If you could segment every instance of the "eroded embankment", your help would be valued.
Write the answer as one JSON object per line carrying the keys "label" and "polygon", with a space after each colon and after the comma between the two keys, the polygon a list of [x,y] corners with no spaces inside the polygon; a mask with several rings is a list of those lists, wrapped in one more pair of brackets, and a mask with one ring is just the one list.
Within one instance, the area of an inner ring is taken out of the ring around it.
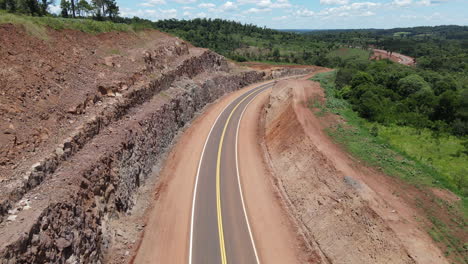
{"label": "eroded embankment", "polygon": [[[53,119],[58,124],[49,126],[48,135],[39,142],[16,144],[21,131],[11,132],[18,134],[5,154],[5,160],[15,163],[13,167],[4,167],[1,184],[0,233],[0,263],[76,263],[99,263],[103,261],[105,253],[113,248],[112,242],[116,231],[109,220],[118,218],[125,219],[137,202],[136,193],[146,183],[154,165],[160,161],[176,135],[207,104],[225,94],[247,85],[276,75],[266,75],[262,72],[236,68],[220,56],[210,51],[193,47],[175,38],[155,32],[147,32],[144,37],[132,36],[120,36],[127,40],[119,44],[127,55],[109,56],[98,47],[86,46],[84,52],[77,51],[79,59],[72,62],[79,64],[80,59],[101,62],[116,72],[109,71],[111,83],[106,83],[101,80],[95,81],[86,76],[82,82],[73,82],[66,78],[60,82],[69,84],[57,93],[74,93],[62,103],[57,103],[61,95],[48,102],[55,108],[37,108],[37,112],[51,112],[46,120],[36,119],[34,111],[23,104],[26,100],[38,98],[26,96],[23,102],[8,101],[8,106],[21,112],[3,111],[1,116],[10,120],[10,127],[35,125],[45,128]],[[56,85],[54,77],[42,72],[34,72],[43,79],[36,89],[40,92]],[[15,65],[9,68],[14,74],[0,76],[12,84],[13,77],[23,74],[27,66]],[[301,74],[311,69],[277,70],[277,75]],[[81,65],[65,75],[76,77],[83,74]],[[96,41],[94,45],[107,43],[106,36],[90,37]],[[54,58],[44,57],[41,62],[47,65],[56,63]],[[54,36],[62,34],[71,39],[76,32],[61,33],[53,32]],[[7,86],[4,92],[13,98],[15,90]],[[22,147],[33,144],[34,152],[26,152]],[[41,104],[47,104],[48,95],[39,100]],[[100,73],[88,73],[98,78]],[[56,46],[58,41],[45,45]],[[64,60],[63,66],[70,67]],[[26,130],[21,137],[29,134]]]}
{"label": "eroded embankment", "polygon": [[415,220],[420,217],[413,208],[397,197],[392,190],[397,189],[386,176],[368,168],[351,158],[330,140],[324,130],[323,122],[343,122],[336,116],[320,121],[308,107],[309,99],[324,100],[323,91],[318,84],[310,81],[291,81],[280,81],[273,89],[265,116],[265,145],[270,164],[276,180],[285,200],[289,201],[291,212],[306,232],[307,238],[315,243],[330,263],[447,263],[442,253]]}

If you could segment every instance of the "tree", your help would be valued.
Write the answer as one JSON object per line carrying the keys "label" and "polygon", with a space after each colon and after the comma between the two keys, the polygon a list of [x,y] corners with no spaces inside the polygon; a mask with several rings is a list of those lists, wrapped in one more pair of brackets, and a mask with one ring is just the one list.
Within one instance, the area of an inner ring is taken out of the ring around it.
{"label": "tree", "polygon": [[40,6],[38,1],[36,0],[3,0],[3,5],[7,11],[12,12],[18,12],[27,14],[32,15],[39,15],[39,16],[43,15],[43,13]]}
{"label": "tree", "polygon": [[93,5],[96,7],[96,18],[99,20],[101,20],[104,15],[105,17],[106,12],[105,11],[105,0],[92,0]]}
{"label": "tree", "polygon": [[439,95],[449,90],[456,91],[457,89],[457,85],[455,81],[451,76],[447,76],[442,79],[437,81],[434,86],[434,91],[436,95]]}
{"label": "tree", "polygon": [[276,47],[273,51],[272,55],[275,61],[279,61],[280,53],[279,49],[277,48]]}
{"label": "tree", "polygon": [[351,81],[355,72],[355,70],[354,69],[346,68],[340,68],[337,73],[335,82],[338,89],[341,89]]}
{"label": "tree", "polygon": [[429,84],[420,76],[416,74],[411,74],[406,77],[399,80],[397,90],[398,94],[405,97],[415,93],[420,90],[424,88],[430,88]]}
{"label": "tree", "polygon": [[438,104],[435,109],[434,116],[435,120],[442,120],[450,122],[454,120],[456,112],[459,106],[460,102],[456,92],[450,90],[443,93],[439,96],[439,100]]}
{"label": "tree", "polygon": [[61,16],[65,18],[68,18],[70,9],[70,2],[66,0],[61,0],[60,6],[61,10]]}
{"label": "tree", "polygon": [[52,0],[42,0],[40,6],[42,14],[42,15],[46,15],[48,13],[47,9],[48,10],[49,5],[53,4],[55,2]]}
{"label": "tree", "polygon": [[71,1],[71,5],[72,17],[74,18],[76,17],[75,6],[75,0],[69,0]]}
{"label": "tree", "polygon": [[108,17],[112,20],[113,19],[114,19],[118,16],[119,12],[119,7],[117,5],[115,0],[106,0],[107,12]]}
{"label": "tree", "polygon": [[76,8],[78,13],[78,16],[83,16],[89,14],[93,9],[93,7],[85,0],[80,0],[77,4]]}
{"label": "tree", "polygon": [[16,0],[5,0],[6,10],[10,11],[11,12],[16,12],[17,10],[17,4]]}
{"label": "tree", "polygon": [[362,85],[366,84],[370,84],[374,83],[374,80],[371,75],[366,72],[360,71],[358,73],[354,75],[350,83],[352,88],[355,88]]}

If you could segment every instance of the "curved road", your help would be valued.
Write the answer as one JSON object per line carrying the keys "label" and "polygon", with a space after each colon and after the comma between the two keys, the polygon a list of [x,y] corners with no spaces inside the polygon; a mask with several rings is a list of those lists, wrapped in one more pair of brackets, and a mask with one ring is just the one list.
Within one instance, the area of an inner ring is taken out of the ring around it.
{"label": "curved road", "polygon": [[260,93],[271,87],[273,83],[268,83],[255,88],[238,97],[223,110],[215,122],[206,140],[198,168],[193,198],[190,235],[190,241],[189,264],[224,264],[228,263],[259,264],[259,260],[245,208],[239,176],[237,157],[237,141],[239,124],[244,111],[252,100]]}

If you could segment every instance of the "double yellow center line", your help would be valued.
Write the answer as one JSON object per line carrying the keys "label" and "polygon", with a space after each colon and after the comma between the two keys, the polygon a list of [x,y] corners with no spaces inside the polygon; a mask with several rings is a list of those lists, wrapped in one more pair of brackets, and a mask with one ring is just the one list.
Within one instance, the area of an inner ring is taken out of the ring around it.
{"label": "double yellow center line", "polygon": [[243,98],[233,109],[227,119],[224,127],[222,132],[219,144],[217,159],[216,176],[216,193],[217,211],[218,229],[220,246],[221,258],[221,264],[227,264],[226,252],[225,247],[224,236],[222,216],[221,205],[221,196],[220,183],[221,179],[220,174],[221,160],[221,156],[222,150],[225,134],[231,118],[238,107],[247,99],[258,90],[256,90]]}

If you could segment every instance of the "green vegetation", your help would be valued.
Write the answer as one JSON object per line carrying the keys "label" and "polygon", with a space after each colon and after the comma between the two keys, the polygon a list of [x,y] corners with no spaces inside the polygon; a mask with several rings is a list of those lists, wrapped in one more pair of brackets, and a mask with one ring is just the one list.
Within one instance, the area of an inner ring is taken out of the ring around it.
{"label": "green vegetation", "polygon": [[340,91],[336,89],[335,85],[336,71],[317,75],[314,80],[319,81],[325,90],[327,98],[326,107],[326,111],[340,115],[347,121],[347,125],[340,125],[335,129],[329,131],[329,134],[338,142],[346,146],[349,151],[372,166],[381,168],[385,173],[399,177],[414,183],[447,188],[459,193],[461,192],[450,179],[439,172],[432,167],[425,164],[417,158],[415,158],[402,150],[390,144],[381,134],[382,126],[378,126],[362,118],[352,109],[352,105],[345,100],[339,97]]}
{"label": "green vegetation", "polygon": [[[70,17],[74,18],[88,16],[98,20],[105,20],[106,18],[112,20],[118,17],[119,9],[115,0],[93,0],[89,2],[85,0],[60,0],[61,16],[65,18]],[[25,14],[33,16],[43,16],[50,15],[48,11],[49,6],[55,2],[54,0],[0,0],[0,10],[5,10],[11,13],[16,13]]]}
{"label": "green vegetation", "polygon": [[430,198],[429,202],[424,202],[416,197],[416,203],[425,213],[432,224],[427,230],[430,236],[445,247],[445,254],[457,263],[466,263],[466,246],[463,242],[467,224],[466,218],[468,214],[467,170],[468,166],[467,158],[468,154],[467,146],[460,138],[447,134],[434,135],[430,129],[419,130],[414,128],[394,125],[387,126],[366,120],[358,115],[349,102],[341,97],[341,91],[335,86],[336,71],[317,75],[314,80],[320,82],[325,91],[327,100],[325,105],[320,104],[317,100],[311,102],[310,107],[321,109],[319,113],[330,112],[342,116],[346,122],[328,130],[329,135],[336,141],[344,146],[351,153],[371,166],[379,168],[386,174],[400,178],[420,188],[424,186],[431,186],[449,189],[462,198],[462,202],[458,204],[453,204],[436,197]]}
{"label": "green vegetation", "polygon": [[299,64],[307,64],[323,66],[328,65],[329,61],[327,55],[329,52],[338,48],[336,44],[316,41],[309,36],[263,28],[252,25],[242,24],[237,22],[218,19],[207,19],[179,20],[172,19],[158,21],[154,23],[155,28],[168,32],[189,41],[194,45],[211,49],[232,59],[239,61],[268,61]]}
{"label": "green vegetation", "polygon": [[90,33],[100,33],[114,31],[133,31],[137,29],[134,26],[120,23],[114,23],[110,21],[97,21],[89,19],[70,19],[50,17],[37,17],[7,13],[0,11],[0,24],[10,23],[23,26],[27,32],[34,36],[41,38],[47,38],[46,30],[46,26],[56,30],[69,29],[79,30],[80,31]]}
{"label": "green vegetation", "polygon": [[343,45],[357,47],[367,47],[371,46],[394,52],[398,52],[416,58],[417,63],[419,68],[436,71],[459,72],[465,72],[465,77],[468,64],[468,26],[437,26],[432,27],[397,28],[385,30],[374,29],[352,30],[338,30],[316,31],[304,33],[309,36],[313,36],[317,41],[336,43]]}
{"label": "green vegetation", "polygon": [[457,137],[448,134],[440,135],[434,135],[431,130],[427,129],[420,130],[410,127],[388,126],[377,125],[378,131],[378,135],[393,146],[403,151],[415,159],[434,168],[443,175],[452,186],[451,189],[456,190],[464,196],[468,196],[468,184],[466,175],[468,175],[468,149],[464,145],[464,141]]}
{"label": "green vegetation", "polygon": [[[357,127],[358,131],[338,130],[337,140],[349,142],[348,146],[352,152],[373,165],[384,168],[389,174],[399,176],[406,179],[415,180],[449,189],[463,197],[468,197],[468,151],[466,137],[466,131],[458,131],[456,124],[448,127],[447,119],[442,118],[432,121],[425,113],[437,113],[440,108],[447,108],[451,101],[447,103],[444,97],[447,92],[443,92],[439,97],[429,100],[435,104],[433,112],[428,110],[428,100],[424,97],[412,100],[411,94],[430,92],[430,85],[417,75],[407,73],[407,77],[392,80],[397,90],[404,93],[410,93],[399,99],[400,95],[380,84],[375,84],[375,79],[384,80],[388,78],[378,76],[387,74],[394,77],[392,71],[384,68],[372,75],[363,71],[357,72],[351,79],[350,86],[345,85],[340,89],[340,70],[333,74],[333,79],[329,74],[319,78],[327,92],[328,108],[345,117],[351,125]],[[366,141],[380,139],[374,143],[391,144],[397,151],[397,155],[389,155],[386,148],[367,149],[373,144]],[[369,63],[368,69],[384,67],[392,65],[412,69],[385,61]],[[468,99],[462,96],[459,98],[451,91],[452,98],[455,102]],[[453,120],[458,116],[457,111],[454,107],[449,117]],[[411,158],[408,162],[397,157],[402,153]],[[425,164],[419,171],[412,171],[417,164]],[[359,135],[363,136],[358,140],[350,140]],[[463,136],[450,135],[449,132],[453,134],[461,133]],[[406,112],[409,107],[413,107],[411,111]],[[409,165],[411,169],[407,169],[405,165]],[[398,70],[400,74],[403,68]]]}
{"label": "green vegetation", "polygon": [[450,133],[462,137],[466,137],[468,133],[468,88],[464,77],[446,72],[437,72],[400,65],[385,60],[359,65],[351,63],[339,69],[336,80],[336,85],[341,97],[349,101],[355,110],[363,118],[386,125],[395,124],[401,126],[410,126],[418,129],[429,128],[436,134]]}
{"label": "green vegetation", "polygon": [[50,14],[48,11],[49,6],[54,1],[22,0],[0,0],[0,24],[9,23],[23,26],[26,30],[30,34],[43,39],[47,39],[46,26],[56,30],[69,29],[77,30],[88,33],[100,33],[114,31],[136,31],[150,28],[154,28],[153,22],[135,17],[136,18],[125,18],[119,17],[119,8],[114,0],[93,0],[89,1],[83,0],[60,0],[61,13],[59,17],[55,14]]}
{"label": "green vegetation", "polygon": [[331,60],[335,60],[333,59],[339,58],[342,60],[356,59],[357,60],[368,60],[371,54],[370,50],[367,50],[355,48],[339,48],[339,49],[331,51],[327,57]]}

